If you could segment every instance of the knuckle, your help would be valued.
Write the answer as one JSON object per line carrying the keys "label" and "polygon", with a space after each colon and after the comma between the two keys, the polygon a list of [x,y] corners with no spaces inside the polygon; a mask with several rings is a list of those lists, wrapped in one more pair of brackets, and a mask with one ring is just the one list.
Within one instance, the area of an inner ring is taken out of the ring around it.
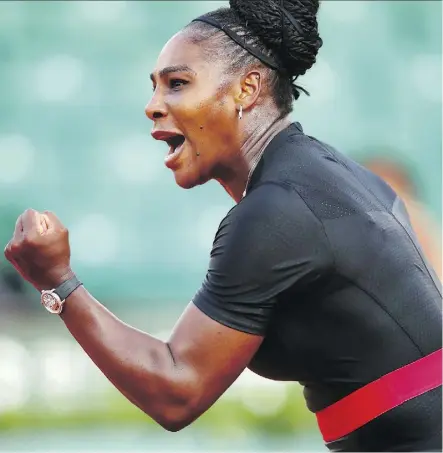
{"label": "knuckle", "polygon": [[20,246],[18,242],[17,241],[13,241],[12,243],[11,241],[9,248],[11,252],[15,253],[19,251],[20,250]]}
{"label": "knuckle", "polygon": [[26,247],[31,248],[37,245],[38,241],[38,236],[37,238],[36,232],[32,231],[25,234],[22,240],[23,245]]}
{"label": "knuckle", "polygon": [[5,256],[9,259],[11,258],[18,252],[19,248],[17,243],[10,241],[5,248],[4,252]]}
{"label": "knuckle", "polygon": [[4,251],[4,255],[9,261],[9,259],[11,256],[11,251],[9,245],[9,244],[5,247]]}
{"label": "knuckle", "polygon": [[24,211],[24,215],[33,215],[38,211],[33,210],[35,209],[29,208]]}

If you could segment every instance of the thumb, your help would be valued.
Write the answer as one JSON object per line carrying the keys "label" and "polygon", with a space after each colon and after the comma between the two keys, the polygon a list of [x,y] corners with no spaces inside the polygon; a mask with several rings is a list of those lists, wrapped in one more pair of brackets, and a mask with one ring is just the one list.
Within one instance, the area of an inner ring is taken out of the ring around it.
{"label": "thumb", "polygon": [[50,228],[50,224],[51,222],[49,218],[46,214],[41,214],[38,221],[39,231],[41,234],[45,234]]}
{"label": "thumb", "polygon": [[44,226],[41,227],[45,228],[45,226],[47,230],[51,230],[62,229],[65,227],[63,225],[56,215],[52,212],[48,211],[44,211],[42,215],[42,224],[44,221]]}

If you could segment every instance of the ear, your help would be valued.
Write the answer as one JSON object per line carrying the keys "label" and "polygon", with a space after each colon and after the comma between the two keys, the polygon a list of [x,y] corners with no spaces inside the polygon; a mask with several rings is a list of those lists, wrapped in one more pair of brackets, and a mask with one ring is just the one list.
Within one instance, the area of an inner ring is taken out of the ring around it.
{"label": "ear", "polygon": [[244,76],[242,78],[240,82],[240,89],[237,94],[235,98],[236,105],[242,106],[243,110],[247,110],[252,107],[256,103],[262,87],[262,76],[260,72],[255,70],[249,72]]}

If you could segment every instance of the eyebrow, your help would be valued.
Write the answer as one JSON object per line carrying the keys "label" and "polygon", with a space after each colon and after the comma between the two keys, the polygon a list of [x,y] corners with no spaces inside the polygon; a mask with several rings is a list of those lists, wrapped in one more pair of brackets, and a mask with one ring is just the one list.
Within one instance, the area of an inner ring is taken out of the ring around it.
{"label": "eyebrow", "polygon": [[[185,65],[177,65],[173,66],[169,66],[164,68],[160,70],[158,74],[160,78],[170,73],[179,72],[187,72],[196,75],[195,71],[190,68],[189,66]],[[153,82],[154,80],[154,73],[150,73],[150,78]]]}

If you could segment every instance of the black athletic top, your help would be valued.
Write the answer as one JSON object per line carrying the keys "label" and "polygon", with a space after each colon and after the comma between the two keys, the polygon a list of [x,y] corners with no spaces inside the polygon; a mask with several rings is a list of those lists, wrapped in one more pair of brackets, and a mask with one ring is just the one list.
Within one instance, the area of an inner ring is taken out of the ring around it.
{"label": "black athletic top", "polygon": [[[241,331],[264,336],[262,345],[250,364],[251,370],[270,379],[298,381],[303,385],[308,408],[316,412],[385,374],[442,348],[441,290],[439,280],[425,259],[410,225],[404,205],[391,188],[378,177],[330,147],[304,134],[300,125],[295,122],[275,137],[268,146],[253,174],[245,197],[223,218],[215,238],[207,277],[192,301],[200,310],[219,323]],[[420,451],[441,450],[441,387],[405,403],[377,418],[344,438],[326,445],[333,451]]]}

